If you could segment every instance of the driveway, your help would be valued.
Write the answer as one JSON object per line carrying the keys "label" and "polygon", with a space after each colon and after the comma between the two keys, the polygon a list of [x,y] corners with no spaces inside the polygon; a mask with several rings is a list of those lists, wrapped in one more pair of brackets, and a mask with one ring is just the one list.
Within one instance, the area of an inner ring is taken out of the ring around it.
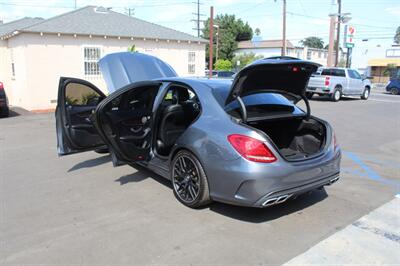
{"label": "driveway", "polygon": [[22,115],[0,120],[1,235],[0,264],[8,265],[19,264],[78,265],[154,264],[281,264],[304,252],[378,207],[392,200],[400,190],[400,121],[399,117],[400,97],[383,94],[372,94],[369,101],[348,99],[335,103],[319,99],[311,100],[312,113],[329,121],[334,127],[343,152],[343,158],[341,179],[334,185],[280,205],[264,209],[253,209],[216,203],[199,210],[187,209],[175,199],[168,181],[140,167],[124,166],[113,168],[109,156],[90,152],[58,158],[56,152],[56,143],[54,114]]}

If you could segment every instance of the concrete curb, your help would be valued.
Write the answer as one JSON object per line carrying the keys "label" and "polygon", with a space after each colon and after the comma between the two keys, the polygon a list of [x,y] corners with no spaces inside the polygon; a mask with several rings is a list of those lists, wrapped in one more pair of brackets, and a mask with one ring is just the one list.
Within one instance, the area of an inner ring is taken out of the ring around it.
{"label": "concrete curb", "polygon": [[338,232],[319,243],[304,253],[292,259],[284,265],[308,265],[312,264],[319,265],[337,265],[348,264],[371,265],[400,265],[400,199],[397,195],[396,198],[375,210]]}

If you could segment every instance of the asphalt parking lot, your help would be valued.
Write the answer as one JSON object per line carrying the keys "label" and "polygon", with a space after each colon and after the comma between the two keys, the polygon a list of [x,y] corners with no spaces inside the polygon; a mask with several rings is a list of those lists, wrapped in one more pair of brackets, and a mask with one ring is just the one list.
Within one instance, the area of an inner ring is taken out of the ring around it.
{"label": "asphalt parking lot", "polygon": [[215,203],[206,208],[195,210],[186,208],[175,199],[168,181],[140,167],[124,166],[113,168],[109,156],[89,152],[58,158],[56,152],[56,143],[54,114],[20,115],[0,120],[0,199],[1,207],[0,264],[9,265],[17,264],[78,265],[99,264],[103,265],[132,264],[281,264],[306,251],[321,241],[394,198],[400,191],[400,97],[374,92],[368,101],[348,98],[336,103],[319,98],[311,101],[312,113],[330,122],[334,128],[343,151],[341,179],[334,185],[277,206],[264,209],[254,209]]}

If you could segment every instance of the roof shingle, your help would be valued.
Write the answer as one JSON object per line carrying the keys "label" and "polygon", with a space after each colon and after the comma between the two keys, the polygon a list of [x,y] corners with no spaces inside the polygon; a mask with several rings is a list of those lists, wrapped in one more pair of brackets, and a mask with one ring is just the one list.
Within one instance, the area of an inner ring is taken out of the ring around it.
{"label": "roof shingle", "polygon": [[106,36],[127,37],[146,38],[188,41],[202,42],[206,42],[206,40],[182,32],[129,16],[100,7],[92,6],[87,6],[46,20],[20,30],[23,32],[37,32],[50,33],[73,34]]}
{"label": "roof shingle", "polygon": [[0,24],[0,36],[2,36],[10,34],[14,32],[22,29],[26,27],[31,26],[43,21],[43,18],[36,18],[26,17],[21,19],[9,22],[10,23]]}

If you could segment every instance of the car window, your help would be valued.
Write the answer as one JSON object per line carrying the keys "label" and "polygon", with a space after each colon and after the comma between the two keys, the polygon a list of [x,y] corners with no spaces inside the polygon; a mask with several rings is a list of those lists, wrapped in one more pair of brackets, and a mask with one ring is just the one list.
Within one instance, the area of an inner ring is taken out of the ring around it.
{"label": "car window", "polygon": [[356,71],[352,70],[348,70],[349,77],[355,79],[361,79],[361,77]]}
{"label": "car window", "polygon": [[345,71],[342,69],[327,68],[322,70],[321,75],[327,75],[332,76],[345,77]]}
{"label": "car window", "polygon": [[356,79],[362,79],[361,75],[357,72],[358,71],[353,70],[353,73]]}
{"label": "car window", "polygon": [[89,86],[82,84],[71,82],[66,85],[65,90],[65,97],[66,105],[83,106],[96,106],[99,102],[101,99],[101,95],[99,94]]}
{"label": "car window", "polygon": [[[262,93],[253,94],[243,97],[242,99],[246,107],[248,118],[281,114],[287,114],[300,115],[304,114],[304,111],[298,107],[284,95],[277,93],[262,92]],[[225,109],[229,114],[236,117],[240,117],[240,107],[238,101],[233,101],[226,106]]]}

